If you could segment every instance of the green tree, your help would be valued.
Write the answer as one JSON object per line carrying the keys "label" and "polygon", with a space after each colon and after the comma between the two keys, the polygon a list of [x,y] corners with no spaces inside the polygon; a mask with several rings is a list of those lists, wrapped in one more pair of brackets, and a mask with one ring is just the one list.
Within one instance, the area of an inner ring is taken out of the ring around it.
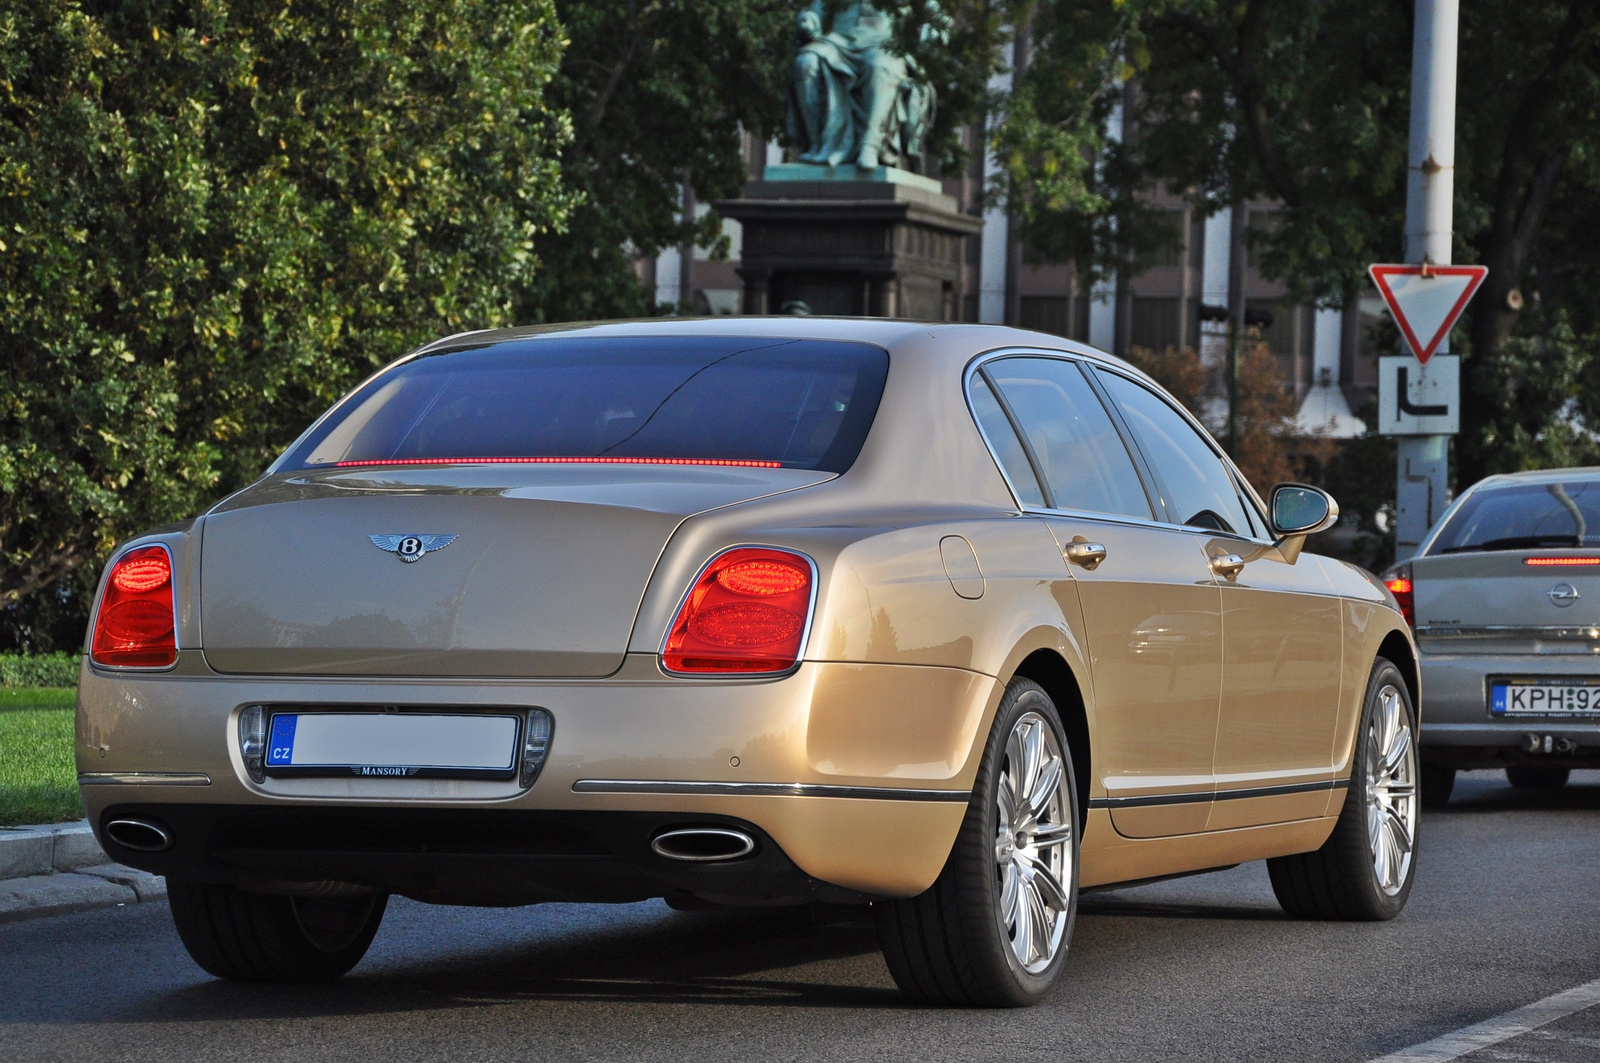
{"label": "green tree", "polygon": [[[1365,288],[1364,266],[1402,255],[1412,36],[1411,5],[1376,0],[1041,0],[1035,22],[1036,61],[1023,79],[1002,132],[1009,190],[1033,246],[1076,257],[1093,271],[1140,265],[1163,236],[1139,217],[1140,195],[1162,186],[1189,196],[1204,210],[1264,198],[1280,204],[1279,224],[1252,234],[1263,271],[1288,282],[1294,294],[1337,306]],[[1489,280],[1475,300],[1455,349],[1464,353],[1462,434],[1457,449],[1459,479],[1466,484],[1489,472],[1539,465],[1582,442],[1572,429],[1572,412],[1600,408],[1587,365],[1595,348],[1590,293],[1572,281],[1595,274],[1600,246],[1558,214],[1558,206],[1587,212],[1600,185],[1600,8],[1589,0],[1487,1],[1462,6],[1455,195],[1456,260],[1488,264]],[[1098,126],[1118,98],[1127,101],[1130,133],[1122,144],[1107,144]],[[1566,230],[1546,243],[1552,226]]]}
{"label": "green tree", "polygon": [[0,11],[0,518],[0,607],[74,579],[80,589],[115,541],[151,525],[182,518],[249,480],[325,406],[360,378],[425,338],[514,320],[514,293],[538,274],[535,241],[562,223],[572,200],[559,181],[557,155],[571,130],[544,96],[564,44],[551,0],[31,0]]}
{"label": "green tree", "polygon": [[[543,236],[537,246],[546,266],[522,294],[521,313],[526,319],[554,321],[650,315],[662,311],[633,269],[637,260],[690,241],[719,254],[720,220],[714,213],[685,220],[681,192],[686,181],[699,204],[739,196],[749,175],[743,149],[745,131],[765,140],[782,136],[787,79],[795,41],[794,23],[803,0],[556,0],[570,43],[549,97],[572,114],[575,134],[561,156],[563,178],[584,196],[564,230]],[[879,0],[878,6],[899,16],[899,46],[913,57],[940,92],[931,168],[955,172],[964,160],[960,131],[989,107],[987,80],[1000,65],[1015,5],[974,0]],[[942,39],[930,39],[921,31],[933,22],[947,30]]]}

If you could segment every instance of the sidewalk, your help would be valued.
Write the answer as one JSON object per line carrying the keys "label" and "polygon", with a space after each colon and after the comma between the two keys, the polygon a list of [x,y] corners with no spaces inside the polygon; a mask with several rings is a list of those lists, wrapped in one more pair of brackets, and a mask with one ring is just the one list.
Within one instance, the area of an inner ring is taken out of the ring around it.
{"label": "sidewalk", "polygon": [[166,899],[165,879],[111,862],[95,839],[85,819],[77,822],[0,829],[0,923],[128,904]]}

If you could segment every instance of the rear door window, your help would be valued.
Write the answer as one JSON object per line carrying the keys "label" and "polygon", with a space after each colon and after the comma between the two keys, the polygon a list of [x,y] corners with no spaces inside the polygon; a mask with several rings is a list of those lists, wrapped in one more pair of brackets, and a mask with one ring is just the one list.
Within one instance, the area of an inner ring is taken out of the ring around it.
{"label": "rear door window", "polygon": [[1248,536],[1256,534],[1252,520],[1230,473],[1216,451],[1180,413],[1152,391],[1119,374],[1096,370],[1121,412],[1133,436],[1156,475],[1171,521],[1188,526]]}
{"label": "rear door window", "polygon": [[1047,503],[1020,440],[989,385],[982,376],[976,376],[971,380],[970,393],[974,413],[993,451],[997,461],[1017,493],[1019,502],[1026,506],[1045,507]]}
{"label": "rear door window", "polygon": [[1053,358],[1009,357],[986,363],[984,370],[1006,400],[1048,488],[1051,508],[1150,519],[1154,513],[1133,461],[1104,406],[1075,362]]}
{"label": "rear door window", "polygon": [[1566,482],[1519,484],[1481,489],[1470,494],[1436,537],[1428,552],[1434,554],[1459,552],[1527,549],[1543,547],[1600,547],[1600,483],[1575,480]]}
{"label": "rear door window", "polygon": [[511,340],[420,356],[381,374],[344,402],[297,447],[282,467],[513,461],[655,461],[775,465],[788,468],[844,472],[854,460],[874,419],[886,378],[889,357],[883,349],[862,343],[743,337],[574,338]]}

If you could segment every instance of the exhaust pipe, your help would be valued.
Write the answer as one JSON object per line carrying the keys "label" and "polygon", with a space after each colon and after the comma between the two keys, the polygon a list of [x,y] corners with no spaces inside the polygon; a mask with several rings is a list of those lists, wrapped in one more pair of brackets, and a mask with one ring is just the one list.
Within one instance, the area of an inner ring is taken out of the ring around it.
{"label": "exhaust pipe", "polygon": [[174,842],[167,829],[156,822],[142,819],[122,818],[109,821],[104,828],[106,836],[118,845],[128,849],[144,852],[161,852],[171,848]]}
{"label": "exhaust pipe", "polygon": [[732,860],[752,854],[756,847],[755,838],[742,830],[719,827],[697,827],[671,830],[655,836],[650,845],[656,854],[669,859],[691,862],[708,862]]}

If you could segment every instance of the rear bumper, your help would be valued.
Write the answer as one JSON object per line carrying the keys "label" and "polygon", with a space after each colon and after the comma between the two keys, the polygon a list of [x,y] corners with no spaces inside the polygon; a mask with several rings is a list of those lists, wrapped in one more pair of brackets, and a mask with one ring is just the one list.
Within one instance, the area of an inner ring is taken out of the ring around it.
{"label": "rear bumper", "polygon": [[[808,663],[788,678],[764,681],[691,681],[663,676],[652,657],[636,656],[610,679],[570,682],[299,679],[222,676],[185,665],[166,675],[106,675],[85,667],[79,687],[77,765],[89,818],[110,855],[131,865],[179,877],[247,883],[337,881],[462,903],[527,903],[523,899],[630,900],[680,891],[757,901],[839,894],[915,896],[938,877],[960,824],[977,767],[974,753],[1002,692],[994,678],[949,668]],[[556,719],[549,757],[536,783],[524,791],[513,781],[343,778],[249,780],[237,751],[237,713],[250,704],[477,708],[542,707]],[[723,864],[686,865],[651,853],[649,839],[661,830],[692,825],[738,825],[758,840],[755,854]],[[133,853],[104,835],[107,819],[139,812],[169,825],[176,843],[166,853]]]}
{"label": "rear bumper", "polygon": [[1508,655],[1423,654],[1420,658],[1423,696],[1420,740],[1429,762],[1462,768],[1493,767],[1522,763],[1580,768],[1600,766],[1600,720],[1542,717],[1497,718],[1489,712],[1489,684],[1492,677],[1515,676],[1581,677],[1600,676],[1600,658],[1574,654]]}

